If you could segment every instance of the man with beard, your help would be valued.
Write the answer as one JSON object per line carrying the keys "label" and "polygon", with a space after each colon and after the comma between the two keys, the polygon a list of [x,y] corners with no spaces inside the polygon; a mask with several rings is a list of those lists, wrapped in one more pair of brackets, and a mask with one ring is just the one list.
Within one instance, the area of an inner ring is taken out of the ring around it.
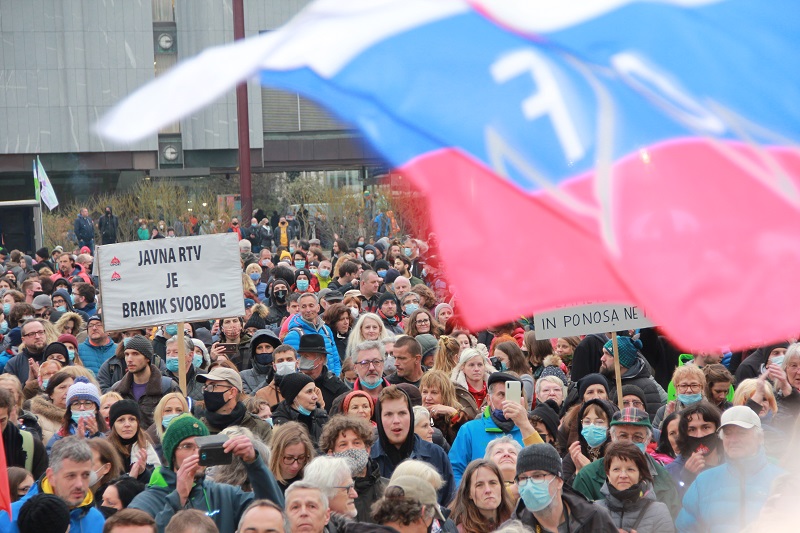
{"label": "man with beard", "polygon": [[78,353],[84,366],[97,375],[103,363],[115,355],[117,346],[105,331],[103,322],[99,315],[95,315],[90,317],[87,323],[87,338],[78,347]]}
{"label": "man with beard", "polygon": [[386,329],[394,334],[403,334],[403,328],[398,316],[398,304],[396,299],[392,293],[387,291],[387,292],[381,294],[378,300],[378,306],[377,313],[381,318]]}
{"label": "man with beard", "polygon": [[5,366],[4,373],[15,375],[23,384],[27,382],[30,374],[30,367],[42,362],[43,358],[43,354],[47,344],[43,320],[39,319],[29,319],[23,323],[20,329],[21,338],[22,342],[19,353],[10,359]]}
{"label": "man with beard", "polygon": [[357,345],[352,359],[357,377],[352,390],[362,390],[368,393],[372,398],[374,402],[377,402],[379,394],[383,388],[391,385],[383,376],[385,356],[385,352],[383,344],[378,341],[366,341]]}
{"label": "man with beard", "polygon": [[[622,385],[636,385],[644,392],[646,399],[646,408],[652,422],[661,407],[666,404],[668,398],[667,394],[663,389],[652,377],[647,362],[638,350],[641,346],[641,342],[625,336],[618,336],[618,351]],[[609,398],[617,399],[613,349],[612,341],[608,340],[603,347],[600,371],[608,380],[611,385],[608,395]]]}
{"label": "man with beard", "polygon": [[220,531],[235,531],[240,517],[252,500],[266,498],[280,505],[284,503],[283,495],[273,475],[267,468],[248,437],[241,435],[229,438],[223,445],[223,450],[236,456],[242,460],[253,492],[243,492],[241,488],[226,484],[216,483],[205,478],[205,467],[200,465],[199,449],[195,438],[210,435],[207,427],[199,420],[185,413],[173,420],[162,437],[162,448],[165,461],[164,465],[156,467],[146,490],[135,497],[128,508],[141,509],[155,518],[159,531],[163,531],[174,514],[188,507],[202,511],[212,518]]}

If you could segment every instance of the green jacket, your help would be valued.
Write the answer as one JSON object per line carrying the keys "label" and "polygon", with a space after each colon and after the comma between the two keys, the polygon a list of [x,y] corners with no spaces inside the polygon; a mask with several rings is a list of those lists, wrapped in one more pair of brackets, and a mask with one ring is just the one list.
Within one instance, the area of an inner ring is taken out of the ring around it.
{"label": "green jacket", "polygon": [[176,490],[176,473],[164,467],[156,467],[145,491],[136,496],[128,507],[143,510],[155,518],[159,531],[163,532],[174,514],[185,509],[197,509],[207,513],[214,521],[219,531],[228,532],[236,531],[240,517],[248,505],[255,499],[268,499],[280,506],[284,506],[283,494],[274,477],[264,464],[259,456],[254,462],[246,466],[249,480],[254,492],[244,492],[240,487],[214,482],[204,478],[193,486],[185,506],[180,506],[180,497]]}
{"label": "green jacket", "polygon": [[[681,507],[681,503],[677,489],[672,478],[663,466],[650,456],[646,455],[654,481],[653,486],[657,500],[667,505],[673,518],[677,517]],[[604,458],[600,458],[580,470],[572,483],[572,487],[591,501],[604,499],[601,489],[606,480]]]}

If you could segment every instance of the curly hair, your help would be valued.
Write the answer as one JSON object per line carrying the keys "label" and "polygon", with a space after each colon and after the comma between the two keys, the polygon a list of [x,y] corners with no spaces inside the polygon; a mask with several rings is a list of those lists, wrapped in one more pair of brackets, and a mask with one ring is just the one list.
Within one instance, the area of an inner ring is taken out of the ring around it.
{"label": "curly hair", "polygon": [[374,444],[375,438],[373,427],[365,419],[344,414],[340,414],[331,417],[324,427],[319,439],[318,446],[320,451],[324,453],[335,451],[335,447],[336,441],[340,435],[346,431],[352,431],[361,439],[364,444],[365,448],[369,448]]}

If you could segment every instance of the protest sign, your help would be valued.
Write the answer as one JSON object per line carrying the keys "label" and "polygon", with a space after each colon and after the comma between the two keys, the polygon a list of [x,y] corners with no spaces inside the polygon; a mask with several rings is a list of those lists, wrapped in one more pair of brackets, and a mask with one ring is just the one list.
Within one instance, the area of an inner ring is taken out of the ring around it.
{"label": "protest sign", "polygon": [[102,312],[105,328],[112,331],[183,322],[188,322],[244,315],[242,275],[237,237],[233,233],[142,241],[99,246],[95,260],[99,270]]}
{"label": "protest sign", "polygon": [[650,327],[654,325],[642,308],[635,305],[598,303],[572,307],[566,307],[535,315],[534,319],[535,325],[536,338],[540,340],[560,337],[584,335]]}

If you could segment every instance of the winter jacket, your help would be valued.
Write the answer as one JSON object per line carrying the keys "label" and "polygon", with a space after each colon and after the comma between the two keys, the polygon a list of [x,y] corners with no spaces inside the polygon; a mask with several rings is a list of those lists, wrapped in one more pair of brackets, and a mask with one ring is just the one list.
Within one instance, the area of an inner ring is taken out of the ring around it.
{"label": "winter jacket", "polygon": [[[629,385],[635,385],[642,389],[645,395],[646,404],[646,409],[649,414],[652,422],[658,411],[667,402],[667,394],[664,390],[653,378],[650,373],[648,366],[643,358],[639,357],[632,367],[628,369],[621,377],[622,386]],[[617,398],[616,381],[611,379],[608,394],[608,398]]]}
{"label": "winter jacket", "polygon": [[[243,404],[239,403],[236,407],[243,412],[241,418],[237,421],[229,424],[228,426],[235,425],[247,428],[258,438],[265,444],[269,444],[271,440],[272,430],[272,426],[267,422],[256,417],[246,410]],[[202,422],[206,425],[212,435],[220,433],[226,427],[218,427],[211,423],[208,418],[209,413],[206,413],[206,417],[201,418]]]}
{"label": "winter jacket", "polygon": [[[611,495],[606,482],[601,489],[604,499],[596,501],[595,504],[604,507],[609,513],[616,527],[626,531],[634,529],[638,533],[674,533],[674,523],[666,504],[657,501],[652,490],[648,487],[647,492],[635,502],[624,502]],[[633,526],[638,522],[635,528]]]}
{"label": "winter jacket", "polygon": [[[48,457],[55,443],[68,436],[77,435],[77,425],[73,420],[69,425],[66,431],[61,428],[56,432],[46,444],[46,449]],[[94,434],[92,434],[87,430],[85,433],[84,437],[89,438],[105,438],[106,436],[102,431],[98,431]]]}
{"label": "winter jacket", "polygon": [[[2,433],[6,462],[7,467],[18,467],[26,469],[31,473],[33,478],[37,479],[43,475],[48,465],[48,457],[44,446],[38,436],[35,436],[33,432],[24,430],[19,428],[13,423],[7,423],[5,429]],[[29,450],[26,450],[25,442],[27,441],[30,445]],[[30,463],[30,468],[26,468],[26,463]],[[32,453],[28,459],[28,451]]]}
{"label": "winter jacket", "polygon": [[[612,420],[614,413],[618,411],[617,406],[611,402],[603,399],[596,398],[587,401],[581,404],[575,417],[575,421],[578,426],[582,428],[582,420],[587,409],[592,406],[602,409],[605,413],[609,421]],[[580,444],[581,453],[591,461],[604,457],[606,447],[611,443],[608,438],[601,444],[593,449],[589,446],[579,429],[577,435],[577,439]],[[563,478],[567,484],[572,485],[576,475],[576,468],[573,460],[571,454],[565,453],[563,460]]]}
{"label": "winter jacket", "polygon": [[[240,372],[251,368],[250,344],[251,338],[244,333],[242,333],[238,345],[238,352],[234,354],[229,358],[231,362],[235,364],[237,368]],[[227,342],[220,338],[218,342]]]}
{"label": "winter jacket", "polygon": [[87,283],[92,284],[92,281],[89,275],[85,273],[80,265],[75,264],[73,271],[67,276],[63,275],[60,270],[54,273],[50,278],[54,282],[61,278],[65,278],[70,280],[77,275],[83,282]]}
{"label": "winter jacket", "polygon": [[[567,529],[570,533],[618,533],[618,529],[614,524],[606,510],[598,506],[593,505],[585,500],[581,494],[575,492],[565,483],[562,487],[562,502],[569,509]],[[537,531],[541,529],[533,513],[526,508],[524,503],[520,498],[510,520],[519,520],[525,525]]]}
{"label": "winter jacket", "polygon": [[600,366],[600,360],[603,354],[603,347],[609,338],[603,334],[592,334],[587,336],[575,347],[570,374],[571,380],[574,382],[578,381],[586,375],[599,372]]}
{"label": "winter jacket", "polygon": [[[413,432],[413,427],[410,433],[414,440],[413,450],[408,458],[421,460],[428,463],[436,469],[442,476],[444,484],[438,495],[438,500],[441,505],[447,505],[452,499],[457,485],[454,481],[452,468],[448,457],[439,446],[423,440]],[[392,464],[382,446],[379,439],[372,445],[370,456],[377,464],[383,477],[390,479],[396,466]]]}
{"label": "winter jacket", "polygon": [[32,398],[30,405],[30,411],[36,415],[42,431],[42,442],[45,443],[49,442],[53,435],[61,428],[66,410],[56,406],[48,399],[43,395]]}
{"label": "winter jacket", "polygon": [[677,488],[679,496],[682,499],[688,489],[698,476],[685,468],[686,460],[681,454],[678,454],[674,460],[665,466],[665,468],[672,478]]}
{"label": "winter jacket", "polygon": [[341,375],[341,362],[340,358],[331,329],[318,316],[316,325],[306,322],[300,315],[296,315],[289,319],[288,327],[289,331],[285,337],[283,342],[299,351],[300,339],[304,334],[321,334],[324,340],[327,356],[327,364],[328,370],[336,376]]}
{"label": "winter jacket", "polygon": [[273,424],[277,426],[292,421],[298,422],[305,426],[308,430],[311,440],[316,446],[319,441],[324,425],[328,422],[328,416],[325,410],[318,408],[314,409],[309,416],[303,415],[298,411],[287,404],[285,400],[278,403],[272,413]]}
{"label": "winter jacket", "polygon": [[271,381],[274,374],[274,370],[272,364],[261,364],[256,361],[255,353],[255,349],[259,344],[270,343],[275,349],[282,343],[275,333],[270,330],[263,329],[255,332],[250,342],[250,360],[252,367],[239,373],[242,379],[245,394],[251,395]]}
{"label": "winter jacket", "polygon": [[32,358],[41,365],[43,354],[30,354],[25,347],[18,354],[9,359],[5,365],[3,373],[15,375],[20,381],[23,384],[27,382],[29,377],[29,359]]}
{"label": "winter jacket", "polygon": [[[197,372],[193,365],[190,365],[186,378],[186,397],[190,398],[196,402],[203,401],[203,388],[204,384],[200,383],[195,379]],[[180,378],[178,374],[174,374],[167,370],[163,370],[163,374],[171,379],[180,391]]]}
{"label": "winter jacket", "polygon": [[745,529],[747,525],[759,518],[759,514],[769,495],[772,483],[777,477],[786,473],[783,469],[769,462],[762,448],[754,457],[729,462],[700,473],[683,498],[683,506],[676,520],[676,527],[679,533],[721,533],[738,532]]}
{"label": "winter jacket", "polygon": [[384,491],[389,482],[389,479],[381,477],[379,465],[374,461],[370,459],[367,465],[367,469],[366,476],[353,478],[358,496],[355,500],[355,506],[357,510],[357,515],[356,520],[360,522],[374,523],[371,516],[371,506],[382,497]]}
{"label": "winter jacket", "polygon": [[[572,487],[591,501],[601,500],[604,496],[601,491],[606,479],[603,457],[582,468],[575,477]],[[651,474],[654,480],[653,487],[656,499],[661,502],[666,504],[672,516],[676,516],[680,508],[680,502],[675,485],[671,477],[662,465],[658,463],[649,455],[645,455],[649,465]]]}
{"label": "winter jacket", "polygon": [[461,427],[450,449],[449,456],[453,471],[455,485],[458,485],[467,466],[472,460],[484,458],[487,446],[493,440],[508,434],[515,439],[520,445],[524,446],[521,430],[515,425],[510,433],[506,433],[496,425],[490,415],[490,409],[486,407],[480,419],[473,420],[466,423]]}
{"label": "winter jacket", "polygon": [[[93,494],[89,491],[81,504],[70,511],[70,533],[98,533],[102,532],[105,520],[102,514],[95,506]],[[0,512],[0,531],[7,531],[11,533],[19,533],[16,520],[23,505],[34,496],[41,493],[55,494],[46,477],[42,476],[31,488],[26,495],[12,504],[11,508],[14,519],[9,525],[8,516],[5,511]]]}
{"label": "winter jacket", "polygon": [[101,392],[104,394],[108,392],[114,384],[121,380],[127,371],[127,367],[123,357],[115,356],[107,360],[101,365],[98,373],[97,374],[97,380],[100,386]]}
{"label": "winter jacket", "polygon": [[107,214],[99,218],[98,225],[101,235],[103,244],[111,244],[116,243],[119,223],[117,215]]}
{"label": "winter jacket", "polygon": [[327,367],[323,366],[322,372],[319,377],[314,380],[317,387],[322,394],[326,412],[330,412],[331,407],[334,405],[334,400],[340,395],[351,391],[350,387],[344,381],[327,370]]}
{"label": "winter jacket", "polygon": [[159,531],[163,533],[166,526],[176,512],[186,509],[197,509],[207,513],[214,521],[219,531],[228,532],[236,531],[239,519],[246,508],[254,499],[268,499],[280,506],[284,507],[284,497],[273,475],[265,466],[261,458],[257,457],[253,463],[245,464],[249,481],[254,492],[243,492],[241,488],[226,484],[216,483],[205,478],[196,481],[184,506],[180,505],[180,497],[176,490],[176,473],[164,467],[157,467],[152,474],[150,482],[145,491],[137,495],[128,507],[143,510],[155,518]]}
{"label": "winter jacket", "polygon": [[80,215],[75,219],[73,229],[74,233],[80,244],[86,243],[94,239],[94,225],[91,218]]}
{"label": "winter jacket", "polygon": [[[158,368],[150,363],[150,378],[146,386],[145,394],[139,398],[138,404],[142,413],[142,427],[149,427],[154,421],[153,417],[155,408],[164,395],[171,392],[180,392],[177,384],[168,377],[162,375]],[[125,399],[130,399],[135,400],[133,393],[133,373],[126,373],[121,380],[114,385],[111,390],[120,394]]]}
{"label": "winter jacket", "polygon": [[117,346],[110,338],[106,344],[102,346],[96,346],[90,343],[88,338],[78,346],[78,353],[83,363],[84,367],[92,371],[93,375],[97,375],[103,363],[115,355]]}

